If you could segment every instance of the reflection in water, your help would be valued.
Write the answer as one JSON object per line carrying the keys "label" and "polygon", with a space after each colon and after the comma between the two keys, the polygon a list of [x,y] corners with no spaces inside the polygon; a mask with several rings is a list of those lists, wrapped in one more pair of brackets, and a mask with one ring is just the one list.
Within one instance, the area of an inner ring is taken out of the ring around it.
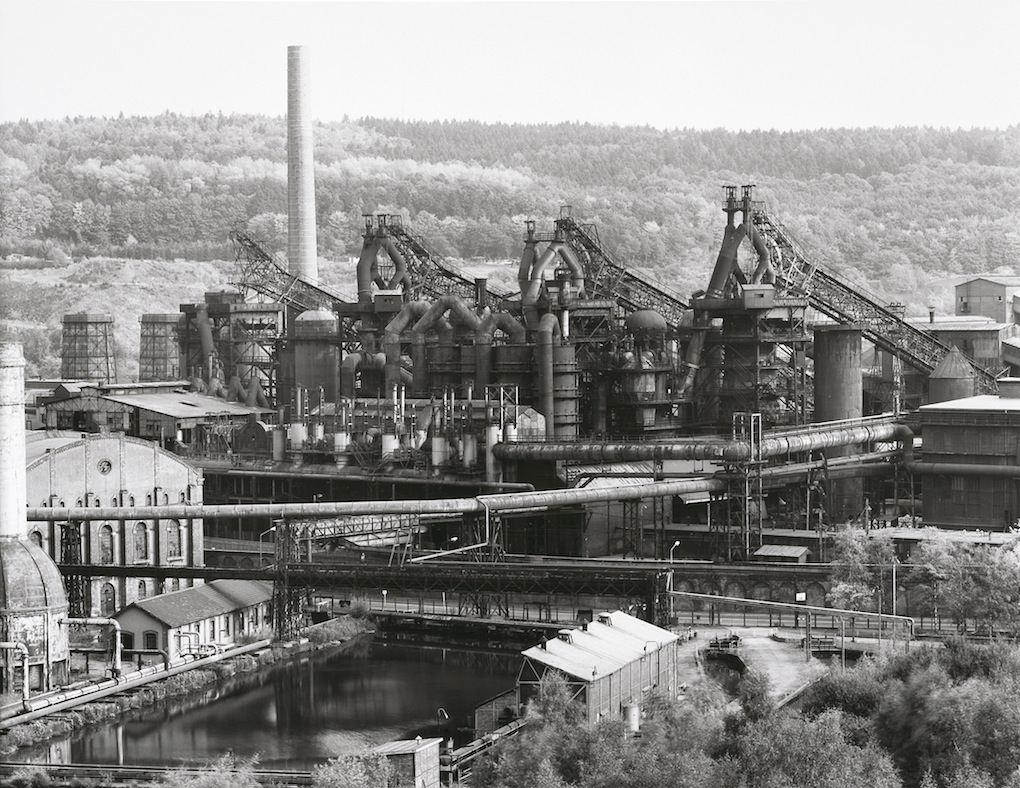
{"label": "reflection in water", "polygon": [[[76,763],[177,764],[206,764],[229,750],[240,758],[259,754],[259,764],[265,768],[306,769],[326,759],[395,739],[416,736],[453,736],[462,728],[470,728],[475,705],[513,686],[520,655],[475,652],[374,642],[361,651],[307,659],[226,691],[205,705],[183,710],[180,704],[139,711],[120,723],[84,730],[71,743],[71,758]],[[449,721],[436,718],[440,706],[449,713]],[[459,733],[459,741],[470,737]]]}

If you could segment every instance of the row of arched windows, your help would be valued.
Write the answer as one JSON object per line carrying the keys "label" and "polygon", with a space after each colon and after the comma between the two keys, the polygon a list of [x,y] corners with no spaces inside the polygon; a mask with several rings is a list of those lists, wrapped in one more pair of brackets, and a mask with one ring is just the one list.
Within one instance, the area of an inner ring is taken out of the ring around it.
{"label": "row of arched windows", "polygon": [[[160,496],[156,496],[152,493],[146,493],[145,506],[162,505],[170,505],[170,498],[168,493],[164,493]],[[135,495],[126,495],[122,504],[120,496],[113,497],[110,502],[110,506],[115,508],[122,506],[132,507],[136,505]],[[186,504],[190,502],[189,492],[179,492],[177,504]],[[87,506],[85,498],[78,498],[75,504],[76,508],[83,508]],[[66,505],[64,499],[58,499],[55,504],[55,508],[65,508]],[[100,507],[102,502],[97,496],[92,499],[91,506]],[[47,508],[53,505],[50,500],[41,501],[40,508]],[[161,500],[154,500],[154,498],[161,498]]]}
{"label": "row of arched windows", "polygon": [[[149,551],[148,528],[145,522],[137,522],[133,527],[132,531],[134,550],[134,560],[139,561],[149,559]],[[167,524],[166,537],[167,557],[171,559],[182,557],[182,542],[181,523],[176,520],[168,520]],[[99,562],[105,564],[112,564],[114,560],[114,538],[112,526],[104,525],[99,528]]]}
{"label": "row of arched windows", "polygon": [[[100,615],[111,617],[117,612],[118,608],[116,587],[111,583],[104,583],[100,589]],[[149,594],[148,587],[145,580],[139,579],[137,583],[137,599],[141,600],[147,598]],[[179,579],[173,578],[166,581],[166,592],[179,590]]]}

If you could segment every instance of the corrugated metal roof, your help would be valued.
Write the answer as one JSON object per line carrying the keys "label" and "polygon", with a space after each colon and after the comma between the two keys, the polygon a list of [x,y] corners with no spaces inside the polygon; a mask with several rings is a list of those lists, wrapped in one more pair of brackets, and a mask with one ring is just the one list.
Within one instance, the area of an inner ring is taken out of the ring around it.
{"label": "corrugated metal roof", "polygon": [[809,548],[803,546],[785,545],[763,545],[755,551],[754,556],[798,558],[810,553]]}
{"label": "corrugated metal roof", "polygon": [[428,747],[438,746],[444,740],[441,738],[425,738],[419,737],[412,740],[399,740],[386,743],[373,748],[373,752],[377,754],[387,755],[412,754]]}
{"label": "corrugated metal roof", "polygon": [[678,635],[619,611],[600,614],[598,618],[584,627],[569,629],[569,641],[555,638],[521,652],[525,657],[584,681],[590,681],[616,672],[629,663],[639,660],[643,655],[678,640]]}
{"label": "corrugated metal roof", "polygon": [[272,583],[256,580],[221,579],[197,586],[136,601],[127,607],[136,607],[172,628],[189,624],[265,602],[272,598]]}
{"label": "corrugated metal roof", "polygon": [[146,393],[115,395],[111,394],[101,394],[102,399],[178,419],[195,418],[205,418],[218,415],[243,416],[254,414],[271,413],[271,410],[246,405],[192,392],[171,392],[167,393]]}

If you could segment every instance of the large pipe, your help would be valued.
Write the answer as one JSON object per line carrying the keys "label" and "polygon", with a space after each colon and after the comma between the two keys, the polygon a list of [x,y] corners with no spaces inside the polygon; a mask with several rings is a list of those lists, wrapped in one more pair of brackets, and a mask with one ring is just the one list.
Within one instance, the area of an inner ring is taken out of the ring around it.
{"label": "large pipe", "polygon": [[490,384],[492,348],[496,329],[502,330],[515,343],[524,344],[526,340],[526,330],[514,317],[505,312],[490,312],[483,315],[478,326],[475,331],[475,343],[476,349],[475,364],[476,386],[481,392]]}
{"label": "large pipe", "polygon": [[202,376],[206,383],[211,383],[213,378],[213,367],[217,357],[207,305],[202,303],[197,306],[196,317],[196,326],[198,331],[203,363]]}
{"label": "large pipe", "polygon": [[27,711],[30,697],[30,655],[28,647],[24,643],[18,642],[0,642],[0,650],[15,650],[19,652],[21,656],[23,674],[22,679],[22,698],[23,706]]}
{"label": "large pipe", "polygon": [[531,272],[536,256],[536,251],[537,241],[534,236],[534,221],[527,221],[527,233],[525,241],[525,246],[519,266],[518,275],[518,284],[522,295],[527,288],[529,281]]}
{"label": "large pipe", "polygon": [[383,247],[394,264],[395,268],[394,275],[387,284],[388,289],[394,289],[398,285],[402,285],[403,292],[407,293],[411,290],[412,284],[407,269],[406,260],[396,247],[391,237],[387,236],[383,239]]}
{"label": "large pipe", "polygon": [[356,377],[358,369],[364,366],[381,371],[386,369],[386,356],[381,353],[372,354],[364,352],[348,354],[341,363],[340,376],[341,389],[340,393],[342,397],[353,399],[356,395]]}
{"label": "large pipe", "polygon": [[[573,443],[569,442],[501,443],[494,447],[495,456],[502,461],[553,460],[568,460],[591,463],[600,462],[626,462],[648,460],[698,459],[725,462],[741,462],[751,459],[751,446],[745,441],[732,441],[713,439],[675,440],[669,443]],[[897,440],[903,443],[905,459],[912,446],[913,434],[906,426],[892,423],[835,427],[769,437],[761,440],[760,453],[763,458],[854,444]]]}
{"label": "large pipe", "polygon": [[[710,477],[691,478],[593,489],[583,488],[483,495],[465,498],[375,501],[353,501],[310,503],[205,505],[178,504],[166,506],[136,507],[131,510],[132,517],[143,519],[173,518],[178,519],[206,519],[251,517],[308,519],[367,514],[409,514],[413,515],[467,513],[481,513],[487,511],[511,511],[613,501],[634,500],[709,491],[724,491],[729,488],[726,480]],[[34,507],[27,510],[27,519],[34,521],[105,520],[123,518],[123,510],[113,507],[86,507],[64,508]],[[802,470],[767,469],[769,476],[794,475]],[[900,439],[909,442],[905,435],[899,434]]]}
{"label": "large pipe", "polygon": [[555,436],[555,426],[554,422],[555,402],[553,370],[553,336],[560,337],[560,326],[555,314],[547,313],[539,322],[537,338],[537,366],[538,370],[537,381],[539,389],[539,408],[545,417],[546,421],[545,429],[546,439],[551,441]]}
{"label": "large pipe", "polygon": [[25,398],[24,377],[25,361],[20,343],[1,343],[0,348],[0,538],[23,539],[28,533],[25,511],[27,491],[26,480]]}
{"label": "large pipe", "polygon": [[522,310],[527,327],[533,329],[538,327],[539,318],[537,306],[537,302],[544,283],[543,273],[551,261],[556,255],[556,242],[552,242],[537,258],[532,267],[529,278],[522,290]]}
{"label": "large pipe", "polygon": [[756,228],[752,223],[748,231],[748,235],[754,248],[758,254],[759,260],[758,264],[751,278],[752,283],[761,283],[772,284],[775,280],[775,273],[769,252],[764,240]]}
{"label": "large pipe", "polygon": [[401,381],[401,336],[405,330],[429,311],[430,303],[423,301],[414,301],[405,305],[397,315],[389,323],[384,331],[383,346],[386,361],[385,368],[386,372],[385,381],[387,389],[392,389],[393,385],[399,385]]}
{"label": "large pipe", "polygon": [[[457,295],[447,294],[436,300],[412,327],[412,370],[414,383],[413,388],[416,393],[423,393],[427,388],[427,375],[425,355],[426,332],[448,311],[452,317],[457,317],[472,333],[479,327],[480,319],[468,305]],[[390,334],[387,327],[387,336]]]}
{"label": "large pipe", "polygon": [[363,305],[371,303],[373,291],[372,287],[377,256],[382,242],[377,238],[371,236],[366,233],[362,249],[357,266],[356,271],[358,290],[358,302]]}
{"label": "large pipe", "polygon": [[316,240],[312,121],[309,102],[309,72],[306,46],[288,46],[288,264],[290,272],[303,281],[318,283]]}

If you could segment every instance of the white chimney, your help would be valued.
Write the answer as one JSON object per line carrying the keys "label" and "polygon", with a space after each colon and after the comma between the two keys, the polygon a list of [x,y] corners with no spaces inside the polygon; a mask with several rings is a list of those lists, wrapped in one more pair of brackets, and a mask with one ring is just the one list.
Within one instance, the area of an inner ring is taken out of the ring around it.
{"label": "white chimney", "polygon": [[306,282],[318,283],[316,241],[312,123],[308,98],[309,88],[309,72],[306,46],[288,46],[288,264],[290,272]]}
{"label": "white chimney", "polygon": [[26,538],[27,532],[26,501],[26,447],[24,399],[25,395],[24,378],[25,361],[20,343],[0,343],[0,537]]}

